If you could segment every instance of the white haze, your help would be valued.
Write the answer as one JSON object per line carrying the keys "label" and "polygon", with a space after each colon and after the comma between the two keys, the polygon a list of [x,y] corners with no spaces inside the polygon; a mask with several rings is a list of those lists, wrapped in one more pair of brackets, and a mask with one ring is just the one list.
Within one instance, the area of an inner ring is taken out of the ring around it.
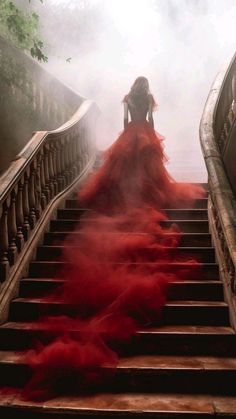
{"label": "white haze", "polygon": [[77,42],[70,42],[70,27],[60,27],[52,33],[45,25],[43,31],[49,38],[47,43],[53,47],[55,42],[68,43],[68,54],[72,57],[70,65],[64,61],[65,47],[60,58],[52,56],[47,67],[52,72],[84,96],[95,100],[102,110],[104,123],[99,136],[98,146],[103,149],[115,140],[122,127],[122,98],[138,75],[145,75],[149,79],[151,89],[159,105],[155,118],[155,128],[166,137],[165,148],[170,160],[168,169],[177,179],[206,180],[204,164],[200,148],[198,132],[200,119],[208,92],[216,74],[226,59],[234,53],[236,40],[236,0],[83,0],[45,0],[45,4],[38,7],[42,18],[42,24],[48,7],[60,8],[65,17],[69,10],[73,10],[74,19],[78,21],[78,30],[80,23],[80,13],[87,7],[91,12],[95,10],[94,25],[79,33]]}

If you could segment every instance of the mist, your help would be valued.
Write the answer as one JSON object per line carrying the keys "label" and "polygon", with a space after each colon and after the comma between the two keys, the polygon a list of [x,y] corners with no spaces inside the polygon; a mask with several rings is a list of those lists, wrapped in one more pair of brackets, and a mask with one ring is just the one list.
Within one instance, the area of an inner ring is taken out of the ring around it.
{"label": "mist", "polygon": [[236,14],[236,0],[73,0],[45,0],[44,4],[34,4],[41,18],[42,30],[49,56],[49,62],[45,67],[51,72],[82,95],[97,102],[102,112],[102,121],[97,142],[98,148],[104,149],[115,140],[123,127],[121,102],[136,77],[142,75],[148,77],[151,91],[159,105],[154,117],[156,130],[165,137],[165,150],[169,159],[168,170],[178,180],[206,181],[206,173],[201,151],[198,132],[201,115],[211,85],[222,64],[235,52],[236,28],[235,22]]}

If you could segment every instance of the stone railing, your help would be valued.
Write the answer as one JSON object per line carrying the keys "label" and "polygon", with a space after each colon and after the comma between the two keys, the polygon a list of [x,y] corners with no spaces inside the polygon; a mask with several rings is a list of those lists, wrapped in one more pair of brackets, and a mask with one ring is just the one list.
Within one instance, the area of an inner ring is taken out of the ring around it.
{"label": "stone railing", "polygon": [[236,202],[235,195],[236,169],[233,173],[232,166],[232,159],[235,163],[236,149],[236,138],[235,134],[236,118],[236,54],[224,67],[217,77],[213,84],[206,103],[200,125],[200,141],[208,173],[209,193],[210,191],[208,206],[210,225],[217,254],[217,258],[219,263],[221,276],[224,283],[225,296],[230,308],[231,322],[236,330]]}
{"label": "stone railing", "polygon": [[11,164],[9,168],[0,178],[0,279],[3,286],[17,269],[18,262],[30,238],[40,223],[52,202],[64,193],[66,189],[71,188],[93,163],[96,155],[95,140],[95,124],[98,114],[98,109],[93,102],[85,100],[71,119],[57,130],[49,132],[36,132],[32,139]]}

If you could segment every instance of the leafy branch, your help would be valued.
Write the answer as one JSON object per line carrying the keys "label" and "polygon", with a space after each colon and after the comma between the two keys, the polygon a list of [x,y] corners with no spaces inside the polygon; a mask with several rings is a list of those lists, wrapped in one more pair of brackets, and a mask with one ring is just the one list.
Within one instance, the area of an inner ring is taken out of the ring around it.
{"label": "leafy branch", "polygon": [[[48,58],[44,51],[44,45],[43,41],[39,37],[39,17],[37,13],[33,12],[27,12],[15,5],[13,1],[9,0],[1,0],[0,5],[0,34],[6,38],[18,47],[25,51],[29,52],[31,56],[41,62],[47,62]],[[43,0],[38,0],[42,3],[43,3]],[[31,0],[28,1],[31,3]]]}

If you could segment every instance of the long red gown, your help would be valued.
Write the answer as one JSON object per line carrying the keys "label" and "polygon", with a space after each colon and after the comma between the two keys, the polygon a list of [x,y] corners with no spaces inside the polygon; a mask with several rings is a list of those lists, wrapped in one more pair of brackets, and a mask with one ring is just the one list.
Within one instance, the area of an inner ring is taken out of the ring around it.
{"label": "long red gown", "polygon": [[[175,183],[164,167],[165,159],[161,138],[144,118],[129,123],[117,140],[104,154],[104,163],[90,178],[79,193],[79,200],[87,206],[94,209],[92,219],[89,213],[77,227],[80,231],[79,240],[77,235],[71,234],[63,244],[65,250],[61,260],[68,262],[60,274],[64,284],[49,297],[49,305],[52,299],[63,302],[62,307],[73,307],[72,312],[66,312],[53,316],[47,315],[40,319],[40,327],[45,328],[47,339],[27,355],[27,361],[32,370],[32,375],[24,390],[24,398],[44,400],[65,393],[82,393],[91,389],[100,389],[110,370],[114,371],[118,363],[118,355],[120,346],[130,341],[141,325],[160,324],[162,309],[165,303],[170,282],[192,275],[200,265],[186,255],[184,259],[178,252],[180,235],[176,227],[163,228],[162,221],[166,219],[166,215],[161,209],[168,207],[175,207],[185,203],[189,205],[204,193],[200,187]],[[181,261],[180,268],[172,263]]]}
{"label": "long red gown", "polygon": [[188,204],[190,207],[195,199],[203,196],[204,192],[201,187],[194,185],[179,183],[175,182],[168,173],[164,165],[167,160],[163,150],[163,139],[151,126],[145,119],[141,121],[132,121],[122,133],[117,140],[103,155],[104,163],[96,173],[91,176],[82,189],[79,194],[80,201],[86,205],[105,213],[109,213],[109,211],[124,211],[128,208],[149,205],[158,209],[176,207]]}

